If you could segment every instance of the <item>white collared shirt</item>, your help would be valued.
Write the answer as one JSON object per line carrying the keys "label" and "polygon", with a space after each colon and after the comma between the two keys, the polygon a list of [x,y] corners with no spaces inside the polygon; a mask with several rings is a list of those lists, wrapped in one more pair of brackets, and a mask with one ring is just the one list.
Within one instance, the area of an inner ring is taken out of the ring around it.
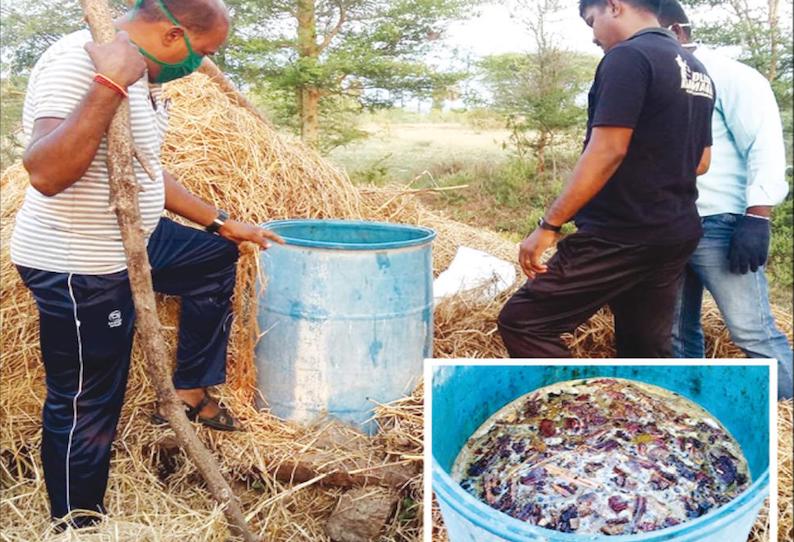
{"label": "white collared shirt", "polygon": [[768,81],[758,72],[748,66],[699,45],[693,54],[704,64],[716,86],[716,97],[712,125],[713,144],[710,170],[698,178],[697,185],[699,193],[697,204],[700,216],[728,213],[744,214],[748,206],[773,206],[782,202],[789,191],[785,177],[786,160],[782,127],[777,102]]}

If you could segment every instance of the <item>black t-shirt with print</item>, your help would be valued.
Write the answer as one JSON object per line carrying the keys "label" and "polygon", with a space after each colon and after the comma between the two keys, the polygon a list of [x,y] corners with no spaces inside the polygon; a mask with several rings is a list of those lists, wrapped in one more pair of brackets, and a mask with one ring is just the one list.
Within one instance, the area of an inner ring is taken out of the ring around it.
{"label": "black t-shirt with print", "polygon": [[702,233],[697,208],[696,170],[705,147],[711,146],[711,119],[714,102],[714,88],[704,66],[691,54],[682,48],[671,32],[660,28],[642,30],[613,48],[600,61],[589,95],[586,147],[594,127],[613,126],[634,128],[633,135],[625,159],[604,187],[574,218],[578,229],[612,241],[634,244],[673,244],[699,237]]}

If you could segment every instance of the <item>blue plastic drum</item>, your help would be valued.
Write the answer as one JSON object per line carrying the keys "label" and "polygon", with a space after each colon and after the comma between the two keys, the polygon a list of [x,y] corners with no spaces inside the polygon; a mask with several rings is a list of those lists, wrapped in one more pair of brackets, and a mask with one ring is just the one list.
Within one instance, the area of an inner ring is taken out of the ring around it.
{"label": "blue plastic drum", "polygon": [[273,413],[284,419],[309,423],[327,415],[352,424],[371,434],[377,428],[371,419],[375,404],[392,401],[410,393],[421,378],[423,361],[432,351],[432,262],[431,245],[436,233],[426,228],[384,223],[329,220],[285,220],[264,225],[286,239],[286,246],[276,245],[261,254],[261,261],[267,282],[263,297],[259,301],[258,321],[263,335],[257,346],[258,386]]}
{"label": "blue plastic drum", "polygon": [[[432,385],[432,485],[440,506],[451,542],[500,542],[504,541],[563,542],[603,541],[614,542],[746,542],[752,526],[769,491],[769,368],[762,366],[534,366],[478,366],[437,367],[434,373]],[[597,376],[607,376],[631,379],[666,388],[695,401],[720,420],[739,442],[748,461],[753,481],[752,485],[730,503],[694,520],[677,526],[643,534],[612,536],[563,533],[527,524],[491,508],[464,491],[450,476],[452,466],[461,448],[474,431],[494,413],[513,400],[536,389],[556,382]]]}

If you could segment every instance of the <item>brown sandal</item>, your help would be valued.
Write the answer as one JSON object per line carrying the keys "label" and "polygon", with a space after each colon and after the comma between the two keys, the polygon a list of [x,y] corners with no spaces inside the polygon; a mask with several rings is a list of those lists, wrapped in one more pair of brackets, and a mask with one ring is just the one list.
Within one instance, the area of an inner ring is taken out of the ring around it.
{"label": "brown sandal", "polygon": [[[194,406],[184,403],[185,409],[185,413],[189,420],[197,422],[217,430],[226,431],[238,431],[239,429],[235,424],[235,420],[231,415],[227,409],[218,405],[220,411],[214,416],[210,417],[200,416],[199,414],[212,400],[206,392],[198,404]],[[158,425],[166,424],[169,422],[159,412],[155,411],[151,416],[152,421]]]}

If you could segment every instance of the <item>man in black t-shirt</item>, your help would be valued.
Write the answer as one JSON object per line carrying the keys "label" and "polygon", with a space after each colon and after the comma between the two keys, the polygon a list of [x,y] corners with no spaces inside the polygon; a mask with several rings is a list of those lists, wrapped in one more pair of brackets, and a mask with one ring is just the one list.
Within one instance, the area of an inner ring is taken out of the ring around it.
{"label": "man in black t-shirt", "polygon": [[[679,44],[672,33],[660,27],[656,15],[661,0],[579,0],[580,15],[593,30],[595,41],[606,53],[598,67],[589,95],[588,122],[585,148],[567,184],[533,232],[520,245],[519,264],[530,279],[504,306],[497,322],[510,357],[570,357],[570,353],[560,336],[574,330],[607,303],[614,313],[618,357],[671,357],[672,314],[684,265],[697,244],[702,232],[696,206],[696,175],[708,170],[711,141],[711,119],[715,91],[705,68]],[[579,231],[559,242],[557,253],[544,266],[540,256],[555,240],[562,224],[574,218]]]}

